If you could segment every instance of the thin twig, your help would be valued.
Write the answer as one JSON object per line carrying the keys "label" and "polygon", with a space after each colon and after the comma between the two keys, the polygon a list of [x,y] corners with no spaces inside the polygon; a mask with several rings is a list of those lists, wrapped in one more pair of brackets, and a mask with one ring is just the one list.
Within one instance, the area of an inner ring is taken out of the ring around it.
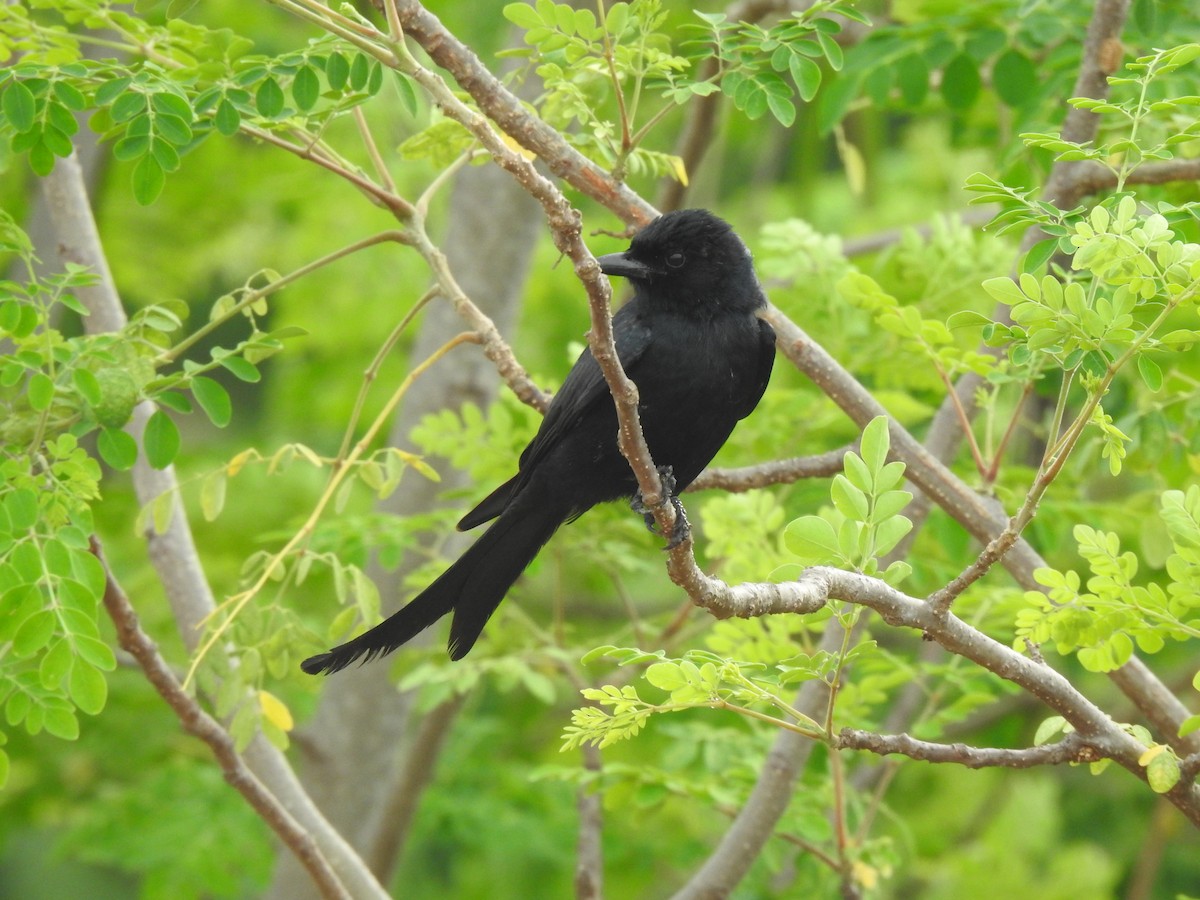
{"label": "thin twig", "polygon": [[1078,734],[1072,733],[1057,743],[1021,749],[986,748],[972,747],[961,743],[943,744],[916,739],[906,734],[879,734],[856,729],[844,729],[835,737],[835,746],[840,750],[856,750],[867,751],[881,755],[897,754],[925,762],[958,764],[968,768],[988,768],[993,767],[1026,768],[1067,763],[1094,762],[1100,758],[1094,749],[1087,745]]}
{"label": "thin twig", "polygon": [[474,333],[464,332],[451,339],[420,364],[413,368],[393,393],[362,436],[344,457],[334,464],[324,489],[305,522],[284,545],[266,561],[258,578],[245,590],[229,598],[210,614],[210,618],[219,613],[225,613],[221,621],[212,628],[193,656],[184,685],[190,685],[199,666],[207,654],[223,636],[247,604],[258,595],[285,559],[310,538],[326,508],[331,504],[345,478],[353,471],[353,465],[366,451],[416,379],[458,345],[476,340]]}
{"label": "thin twig", "polygon": [[375,141],[361,106],[354,106],[352,113],[360,136],[375,169],[376,175],[385,190],[392,195],[398,195],[395,183],[386,165]]}
{"label": "thin twig", "polygon": [[411,242],[407,232],[398,230],[388,230],[354,242],[302,266],[262,288],[246,293],[238,302],[219,317],[202,326],[161,354],[155,361],[158,367],[176,361],[185,352],[210,334],[254,304],[321,268],[368,247],[387,242],[406,244]]}
{"label": "thin twig", "polygon": [[803,479],[829,477],[841,473],[845,454],[857,445],[853,444],[817,455],[777,460],[741,468],[711,468],[705,470],[686,488],[685,492],[713,489],[736,493],[777,484],[789,484]]}

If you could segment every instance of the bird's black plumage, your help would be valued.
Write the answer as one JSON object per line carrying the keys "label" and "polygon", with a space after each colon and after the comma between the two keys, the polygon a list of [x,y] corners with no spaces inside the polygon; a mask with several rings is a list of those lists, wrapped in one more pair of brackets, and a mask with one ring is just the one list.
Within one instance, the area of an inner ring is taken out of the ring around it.
{"label": "bird's black plumage", "polygon": [[[755,314],[766,305],[746,247],[728,224],[707,211],[692,209],[663,214],[635,236],[628,250],[598,258],[603,272],[630,280],[635,296],[613,316],[614,341],[623,367],[638,388],[641,425],[656,465],[670,467],[677,491],[686,487],[714,457],[737,423],[754,409],[766,388],[774,360],[775,332]],[[459,659],[469,651],[508,590],[558,527],[601,502],[636,496],[637,482],[617,443],[618,425],[613,400],[595,358],[585,349],[557,392],[535,437],[521,454],[517,474],[490,494],[457,524],[462,531],[496,520],[464,555],[399,612],[355,639],[302,662],[302,669],[311,674],[337,671],[361,658],[368,660],[390,652],[451,611],[450,658]]]}

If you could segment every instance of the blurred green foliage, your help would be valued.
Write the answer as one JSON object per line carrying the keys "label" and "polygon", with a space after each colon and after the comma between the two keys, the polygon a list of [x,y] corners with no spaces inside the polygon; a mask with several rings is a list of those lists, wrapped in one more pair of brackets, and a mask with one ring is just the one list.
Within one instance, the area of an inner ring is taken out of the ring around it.
{"label": "blurred green foliage", "polygon": [[[279,134],[297,121],[366,172],[371,166],[347,111],[357,108],[385,152],[404,147],[392,173],[403,196],[416,196],[462,143],[407,82],[269,5],[215,0],[184,11],[154,2],[130,10],[82,1],[8,6],[0,48],[26,57],[0,74],[2,205],[19,222],[37,181],[80,134],[73,113],[98,109],[85,126],[110,138],[94,204],[114,277],[134,323],[121,346],[84,339],[71,290],[86,283],[83,272],[36,275],[14,228],[3,249],[23,304],[0,308],[5,347],[6,536],[37,524],[55,549],[7,554],[0,673],[42,706],[4,694],[8,785],[0,796],[0,895],[32,835],[64,859],[133,875],[140,897],[245,896],[262,891],[273,864],[269,835],[139,677],[114,665],[85,538],[95,528],[146,626],[175,665],[188,663],[133,526],[141,512],[121,471],[98,472],[89,441],[119,470],[134,451],[117,435],[131,393],[169,404],[146,454],[178,467],[208,576],[218,597],[236,595],[308,519],[381,340],[420,299],[429,275],[418,255],[386,242],[319,269],[216,327],[169,365],[143,366],[260,286],[396,222],[325,171],[260,141],[227,139],[242,124]],[[1037,190],[1057,153],[1116,160],[1119,174],[1163,151],[1194,154],[1196,65],[1188,50],[1155,67],[1145,108],[1120,84],[1100,143],[1084,149],[1055,143],[1092,3],[911,1],[855,5],[878,25],[832,28],[828,3],[773,28],[740,28],[679,2],[612,4],[607,21],[545,1],[536,5],[443,3],[438,16],[491,65],[504,44],[505,19],[525,29],[520,52],[549,79],[546,113],[582,147],[651,197],[657,176],[679,177],[676,140],[691,100],[719,86],[733,102],[707,163],[689,177],[689,203],[714,207],[748,239],[772,299],[863,381],[896,419],[920,434],[945,396],[944,376],[975,368],[999,384],[974,432],[984,457],[997,451],[1021,387],[973,357],[997,298],[1012,308],[1009,365],[1028,371],[1034,353],[1049,353],[1002,464],[990,479],[963,453],[957,469],[1015,510],[1033,481],[1064,370],[1116,356],[1151,321],[1120,298],[1093,320],[1042,277],[1051,246],[1015,281],[1016,237],[964,224],[971,196],[1000,203],[1000,226],[1040,224],[1067,250],[1091,248],[1064,291],[1095,300],[1098,280],[1145,298],[1192,279],[1195,184],[1144,186],[1071,218],[1037,205]],[[773,690],[845,668],[835,724],[879,729],[906,684],[920,685],[923,708],[908,730],[924,739],[1025,747],[1043,715],[997,680],[955,659],[924,659],[919,637],[873,626],[851,657],[820,653],[815,644],[829,616],[713,623],[696,613],[677,623],[678,600],[638,519],[616,506],[595,511],[557,536],[489,626],[486,644],[452,668],[438,652],[406,652],[393,666],[424,708],[469,691],[396,878],[410,897],[560,896],[571,890],[576,787],[587,782],[604,793],[606,885],[611,897],[660,896],[697,866],[749,792],[775,729],[728,712],[692,708],[647,721],[637,739],[608,747],[598,776],[558,752],[580,680],[591,688],[644,674],[650,692],[693,707],[731,684],[762,701],[769,665]],[[1031,602],[993,574],[962,598],[955,611],[1002,642],[1045,632],[1063,655],[1053,662],[1100,702],[1119,708],[1112,685],[1091,673],[1119,662],[1130,634],[1187,703],[1195,664],[1189,638],[1195,515],[1159,516],[1162,507],[1194,510],[1200,443],[1193,307],[1169,311],[1152,350],[1111,378],[1101,419],[1068,462],[1027,533],[1052,566],[1045,583],[1071,595]],[[736,896],[829,896],[837,880],[803,845],[831,846],[830,806],[841,801],[857,833],[856,875],[870,897],[1122,896],[1150,841],[1169,833],[1143,785],[1118,773],[981,771],[851,758],[863,789],[835,799],[827,751],[818,744],[779,832]],[[296,675],[295,659],[379,613],[362,572],[372,554],[392,568],[419,539],[435,549],[405,580],[414,592],[445,564],[438,549],[470,497],[451,495],[448,510],[397,519],[371,507],[386,478],[365,465],[298,563],[227,632],[235,650],[211,657],[199,680],[242,737],[276,723],[242,689],[269,689],[304,719],[316,702],[316,685]],[[730,581],[788,577],[804,521],[843,522],[873,491],[847,475],[736,495],[688,495],[703,566]],[[837,449],[859,435],[830,401],[782,362],[762,404],[716,461],[731,466]],[[506,476],[537,415],[506,394],[484,411],[470,405],[429,415],[401,448],[467,470],[475,497]],[[537,249],[514,349],[542,388],[558,384],[578,352],[588,320],[581,290],[546,239]],[[916,538],[905,589],[918,595],[943,585],[975,552],[960,528],[936,511]],[[1184,0],[1141,1],[1125,34],[1131,58],[1193,37],[1197,15]],[[82,26],[116,22],[131,35],[156,35],[176,74],[112,57],[76,60]],[[1170,834],[1155,896],[1191,890],[1200,879],[1195,835]],[[602,54],[605,39],[637,34],[619,61],[626,100],[652,93],[624,144]],[[411,328],[379,368],[360,421],[371,422],[410,367]],[[1120,239],[1135,230],[1158,270],[1149,296],[1121,267]],[[49,453],[59,482],[47,501],[35,494],[36,452]],[[1146,628],[1128,597],[1151,598],[1175,618]],[[857,239],[899,226],[897,239],[847,259]],[[715,50],[729,63],[725,81],[691,77]],[[590,227],[619,231],[613,216],[576,197]],[[421,477],[416,459],[383,474]],[[1123,145],[1132,109],[1142,140]],[[596,235],[595,252],[617,249],[619,240]],[[437,229],[445,216],[440,194],[429,217]],[[177,415],[192,400],[208,417]]]}

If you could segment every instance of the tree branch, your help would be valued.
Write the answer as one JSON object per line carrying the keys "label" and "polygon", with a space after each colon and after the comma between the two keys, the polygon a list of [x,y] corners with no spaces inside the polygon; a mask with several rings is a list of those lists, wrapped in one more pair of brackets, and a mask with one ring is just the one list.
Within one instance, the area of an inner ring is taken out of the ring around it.
{"label": "tree branch", "polygon": [[[202,623],[215,606],[181,503],[173,468],[155,470],[140,458],[132,473],[139,502],[146,503],[167,491],[176,496],[170,526],[161,533],[151,527],[146,534],[148,555],[164,588],[184,645],[194,651],[201,633]],[[57,160],[54,170],[42,182],[62,258],[87,267],[99,276],[97,283],[76,293],[91,314],[83,321],[90,334],[121,329],[127,320],[101,244],[76,156]],[[337,832],[330,827],[297,782],[285,756],[258,735],[245,754],[253,771],[316,841],[342,881],[356,898],[376,897],[385,900],[387,894]],[[139,436],[151,412],[151,404],[143,403],[136,408],[131,428]]]}
{"label": "tree branch", "polygon": [[[946,649],[1025,689],[1067,720],[1083,741],[1101,757],[1111,759],[1144,781],[1147,775],[1139,760],[1146,747],[1114,723],[1112,719],[1054,669],[1026,657],[978,631],[949,612],[941,612],[928,602],[908,596],[880,580],[828,567],[811,567],[797,581],[781,585],[727,585],[704,575],[703,596],[695,601],[719,617],[747,617],[783,613],[811,613],[822,601],[835,599],[866,606],[880,615],[891,626],[919,629],[927,639],[936,641]],[[1182,781],[1164,795],[1200,828],[1200,788]]]}
{"label": "tree branch", "polygon": [[[575,895],[578,900],[600,900],[603,896],[603,847],[602,843],[603,815],[603,796],[597,786],[587,780],[577,788],[576,802],[579,815],[579,828],[574,879]],[[602,757],[599,748],[585,743],[581,748],[583,769],[594,775],[599,775],[603,769]]]}
{"label": "tree branch", "polygon": [[1184,738],[1180,738],[1178,732],[1181,725],[1192,713],[1173,692],[1135,655],[1125,665],[1109,674],[1110,679],[1146,718],[1165,742],[1169,744],[1180,754],[1191,754],[1200,753],[1200,732],[1194,732]]}
{"label": "tree branch", "polygon": [[[771,837],[791,800],[796,780],[808,761],[816,742],[794,731],[782,730],[775,739],[762,765],[751,793],[712,852],[684,886],[672,896],[672,900],[703,900],[729,896],[757,859],[763,847]],[[817,717],[828,703],[829,687],[822,679],[812,679],[801,686],[794,707],[799,712]],[[845,641],[845,632],[836,617],[828,622],[819,646],[820,651],[836,653]]]}
{"label": "tree branch", "polygon": [[[1102,99],[1108,95],[1108,77],[1118,66],[1124,54],[1108,52],[1114,47],[1120,52],[1120,39],[1128,14],[1130,0],[1097,0],[1085,37],[1080,67],[1074,86],[1069,96]],[[1062,210],[1074,207],[1085,193],[1079,171],[1089,169],[1078,161],[1059,161],[1054,164],[1042,195]],[[1068,104],[1061,135],[1064,140],[1076,143],[1086,143],[1094,138],[1099,122],[1099,116],[1092,111]]]}
{"label": "tree branch", "polygon": [[1073,762],[1094,762],[1100,759],[1099,755],[1081,739],[1077,733],[1072,733],[1057,743],[1022,749],[979,748],[960,743],[944,744],[920,740],[905,734],[879,734],[856,729],[843,729],[832,744],[838,750],[864,750],[881,755],[898,754],[917,760],[936,763],[952,763],[971,768],[999,767],[1024,768]]}
{"label": "tree branch", "polygon": [[227,731],[186,693],[170,668],[158,653],[155,645],[140,627],[136,613],[108,567],[99,540],[92,536],[91,550],[104,566],[106,580],[103,602],[116,627],[119,644],[134,657],[150,683],[176,714],[185,730],[207,744],[216,758],[227,782],[239,792],[303,865],[324,897],[348,900],[352,896],[342,883],[313,838],[264,785],[242,759]]}
{"label": "tree branch", "polygon": [[[611,287],[582,238],[582,218],[552,181],[541,175],[528,159],[511,149],[485,118],[464,104],[437,74],[417,64],[414,59],[401,57],[400,68],[418,83],[447,115],[469,129],[499,166],[512,175],[543,208],[556,248],[572,261],[574,272],[587,293],[592,326],[587,335],[589,347],[600,368],[614,400],[619,425],[618,446],[630,464],[647,507],[651,508],[663,534],[671,533],[675,519],[674,509],[663,489],[640,426],[637,387],[625,374],[615,350],[610,307]],[[431,15],[414,3],[396,0],[396,7],[401,23],[411,35],[413,26],[405,18],[410,15],[421,27],[442,29],[443,38],[424,48],[437,60],[437,52],[444,52],[451,38]],[[517,102],[472,55],[458,63],[469,74],[453,73],[463,87],[462,78],[490,79],[486,101],[503,114],[505,97]],[[521,115],[531,134],[549,126],[522,110]],[[566,144],[551,128],[556,146]],[[497,122],[514,137],[504,122]],[[470,67],[473,61],[483,74]],[[483,109],[485,100],[475,97]],[[691,542],[683,543],[689,554]],[[505,121],[511,124],[514,120],[510,114]],[[639,198],[639,208],[646,208]]]}
{"label": "tree branch", "polygon": [[816,455],[778,460],[740,468],[712,468],[704,470],[684,492],[718,489],[730,492],[740,492],[777,484],[787,484],[810,478],[830,477],[842,472],[844,455],[855,447],[855,444]]}
{"label": "tree branch", "polygon": [[624,215],[627,222],[644,225],[658,215],[652,207],[628,187],[611,179],[607,173],[568,145],[557,131],[535,115],[486,68],[473,51],[449,32],[435,16],[415,0],[395,0],[398,20],[406,35],[416,41],[437,65],[451,73],[458,85],[474,99],[482,112],[504,132],[541,159],[552,173],[615,212]]}

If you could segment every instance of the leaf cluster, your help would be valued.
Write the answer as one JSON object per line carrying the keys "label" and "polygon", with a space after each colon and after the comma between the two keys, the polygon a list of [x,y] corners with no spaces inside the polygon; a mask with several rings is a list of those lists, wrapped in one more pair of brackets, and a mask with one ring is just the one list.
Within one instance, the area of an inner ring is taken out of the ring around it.
{"label": "leaf cluster", "polygon": [[[1172,490],[1162,493],[1160,512],[1172,549],[1165,561],[1165,583],[1139,578],[1140,560],[1132,551],[1123,551],[1117,534],[1081,524],[1073,529],[1077,546],[1091,573],[1085,588],[1078,572],[1041,569],[1035,575],[1048,592],[1026,592],[1027,608],[1017,615],[1017,639],[1054,643],[1059,653],[1076,653],[1081,663],[1090,671],[1109,672],[1126,663],[1136,648],[1147,655],[1159,652],[1167,642],[1200,639],[1200,506],[1200,487],[1193,485],[1185,491]],[[1200,727],[1200,718],[1191,727]]]}
{"label": "leaf cluster", "polygon": [[[912,521],[900,514],[913,496],[902,488],[905,466],[899,461],[887,462],[890,446],[887,419],[879,416],[863,430],[859,452],[848,451],[844,459],[844,471],[833,479],[831,487],[832,510],[825,510],[822,515],[803,516],[789,523],[783,532],[787,548],[806,566],[828,564],[850,567],[868,574],[878,573],[878,559],[892,550],[912,528]],[[911,566],[897,559],[879,575],[891,584],[897,584],[911,572]]]}
{"label": "leaf cluster", "polygon": [[[769,112],[783,127],[790,127],[796,120],[795,96],[807,104],[815,98],[825,76],[822,62],[835,72],[843,68],[844,54],[838,39],[843,20],[865,25],[870,22],[849,0],[832,0],[811,4],[804,11],[785,18],[768,27],[746,22],[729,22],[726,13],[695,13],[704,22],[706,50],[719,62],[718,83],[722,92],[752,121]],[[790,74],[791,84],[782,74]]]}
{"label": "leaf cluster", "polygon": [[[379,92],[384,81],[381,64],[329,37],[312,41],[304,50],[273,57],[249,54],[254,44],[225,30],[211,30],[176,19],[165,38],[146,22],[107,4],[74,3],[61,11],[69,22],[81,17],[91,27],[113,30],[136,47],[154,46],[150,59],[135,64],[83,58],[78,45],[63,37],[67,25],[14,23],[9,35],[32,33],[45,47],[39,52],[27,52],[20,63],[0,73],[0,133],[14,153],[27,154],[34,172],[46,176],[57,158],[68,156],[83,113],[91,112],[89,127],[111,146],[114,159],[130,164],[134,199],[147,206],[160,196],[168,176],[180,170],[181,159],[214,133],[229,137],[245,127],[278,130],[310,128],[319,133],[332,119],[345,114]],[[395,79],[411,110],[416,111],[415,90],[403,75]]]}

